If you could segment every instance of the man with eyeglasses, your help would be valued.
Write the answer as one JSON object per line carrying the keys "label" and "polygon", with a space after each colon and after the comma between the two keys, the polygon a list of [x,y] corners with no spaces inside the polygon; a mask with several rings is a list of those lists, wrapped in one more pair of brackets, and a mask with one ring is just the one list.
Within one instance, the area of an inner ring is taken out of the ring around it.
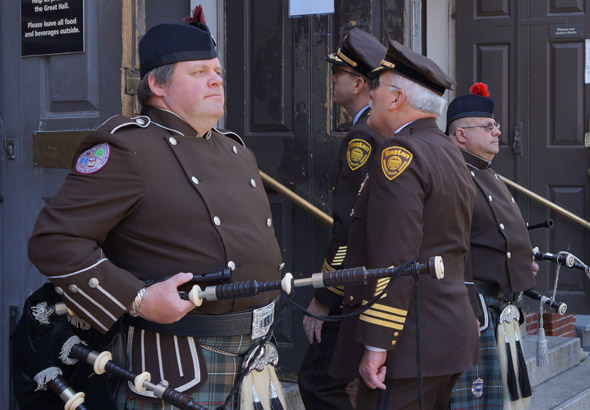
{"label": "man with eyeglasses", "polygon": [[[507,305],[516,302],[519,292],[535,287],[535,276],[539,267],[532,257],[532,248],[526,226],[519,209],[508,189],[490,166],[492,160],[499,151],[500,124],[494,120],[494,102],[489,96],[487,85],[478,82],[471,87],[470,94],[458,97],[450,103],[447,113],[447,132],[461,151],[477,189],[477,195],[471,229],[471,246],[466,269],[467,277],[473,277],[479,304],[476,314],[480,323],[480,333],[481,358],[478,365],[462,374],[453,391],[450,404],[452,409],[465,409],[512,408],[508,385],[510,377],[508,367],[501,368],[497,349],[506,347],[505,337],[514,338],[515,331],[520,340],[518,322],[514,323],[515,330],[497,332],[498,315]],[[523,380],[517,391],[521,401],[526,402],[528,394],[527,380]]]}
{"label": "man with eyeglasses", "polygon": [[412,259],[424,264],[432,256],[442,256],[444,263],[444,278],[439,280],[429,277],[420,277],[418,302],[412,276],[399,277],[392,284],[388,279],[374,280],[362,286],[345,287],[343,315],[364,307],[362,314],[342,322],[329,374],[361,378],[357,401],[361,409],[417,409],[421,400],[424,409],[447,409],[450,393],[461,372],[475,365],[478,355],[478,332],[470,301],[468,288],[464,284],[464,265],[468,249],[471,218],[475,201],[475,188],[459,151],[452,142],[438,127],[436,121],[446,103],[443,94],[456,85],[434,62],[391,39],[386,55],[378,68],[371,73],[377,87],[371,90],[372,109],[368,124],[382,137],[387,138],[376,154],[374,163],[356,201],[352,212],[348,255],[344,267],[361,266],[372,268],[396,267]]}
{"label": "man with eyeglasses", "polygon": [[[369,101],[370,81],[367,76],[370,71],[377,67],[385,54],[386,49],[374,36],[358,28],[353,28],[345,37],[336,53],[332,53],[325,58],[331,65],[334,104],[341,105],[353,119],[352,127],[342,141],[339,153],[338,166],[334,188],[333,221],[332,233],[322,271],[341,269],[347,253],[347,245],[350,222],[350,212],[360,185],[369,169],[376,151],[382,139],[366,125],[370,112]],[[301,396],[307,410],[315,409],[322,410],[353,410],[346,389],[351,379],[339,377],[332,378],[327,373],[339,327],[339,322],[325,322],[306,315],[303,321],[303,328],[310,344],[301,366],[298,378]],[[343,287],[329,287],[315,290],[314,296],[308,308],[310,312],[324,316],[341,314]]]}

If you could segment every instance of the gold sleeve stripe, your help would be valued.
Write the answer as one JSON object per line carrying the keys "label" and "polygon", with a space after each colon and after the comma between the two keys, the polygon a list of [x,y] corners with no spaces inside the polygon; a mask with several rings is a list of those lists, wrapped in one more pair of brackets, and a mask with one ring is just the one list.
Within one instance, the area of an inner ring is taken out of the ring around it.
{"label": "gold sleeve stripe", "polygon": [[[372,308],[398,315],[403,317],[407,316],[407,310],[404,310],[396,308],[381,304],[374,304]],[[368,302],[363,300],[363,305],[366,305],[367,303]]]}
{"label": "gold sleeve stripe", "polygon": [[336,294],[342,296],[344,296],[344,291],[335,287],[328,287],[327,289]]}
{"label": "gold sleeve stripe", "polygon": [[347,249],[347,246],[340,246],[337,251],[336,254],[346,253]]}
{"label": "gold sleeve stripe", "polygon": [[369,309],[363,313],[367,315],[367,316],[371,316],[377,318],[379,318],[385,320],[402,324],[405,323],[406,319],[405,317],[390,314],[375,310]]}
{"label": "gold sleeve stripe", "polygon": [[369,317],[363,314],[361,314],[359,318],[360,320],[380,326],[386,327],[398,330],[403,330],[404,325],[401,325],[394,323]]}
{"label": "gold sleeve stripe", "polygon": [[387,285],[387,284],[378,285],[380,284],[378,284],[375,290],[375,295],[379,293],[388,286]]}
{"label": "gold sleeve stripe", "polygon": [[378,279],[375,291],[375,295],[377,295],[379,293],[389,284],[390,278],[380,278],[382,279]]}

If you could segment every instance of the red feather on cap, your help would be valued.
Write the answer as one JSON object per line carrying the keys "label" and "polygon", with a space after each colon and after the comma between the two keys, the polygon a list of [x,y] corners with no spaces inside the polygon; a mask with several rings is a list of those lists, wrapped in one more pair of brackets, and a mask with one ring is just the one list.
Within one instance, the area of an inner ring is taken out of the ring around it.
{"label": "red feather on cap", "polygon": [[486,84],[482,82],[477,82],[472,85],[470,89],[470,93],[474,95],[480,95],[484,97],[489,97],[490,95],[487,84]]}
{"label": "red feather on cap", "polygon": [[199,5],[194,8],[192,16],[187,16],[183,18],[183,22],[187,23],[191,23],[200,24],[198,23],[206,24],[206,23],[202,6],[203,5]]}

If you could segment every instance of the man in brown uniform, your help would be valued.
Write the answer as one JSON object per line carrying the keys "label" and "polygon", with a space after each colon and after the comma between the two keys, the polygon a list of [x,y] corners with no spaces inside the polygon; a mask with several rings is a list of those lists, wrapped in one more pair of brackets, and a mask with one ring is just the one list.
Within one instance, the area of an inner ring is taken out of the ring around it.
{"label": "man in brown uniform", "polygon": [[[445,279],[422,278],[420,282],[419,324],[416,317],[412,277],[400,277],[377,302],[357,318],[342,323],[330,371],[331,375],[362,376],[357,399],[364,409],[417,409],[419,401],[416,331],[421,332],[421,344],[418,348],[421,358],[423,409],[446,409],[452,387],[462,371],[471,367],[477,360],[478,335],[476,322],[464,281],[464,270],[469,241],[469,232],[475,197],[475,190],[460,153],[449,138],[437,127],[436,120],[445,104],[443,93],[455,84],[434,62],[394,41],[390,41],[385,58],[375,73],[374,87],[371,92],[372,110],[368,125],[383,137],[389,137],[377,152],[374,164],[355,204],[353,212],[346,265],[373,268],[396,266],[410,260],[425,262],[436,254],[443,257],[445,268]],[[360,308],[387,286],[389,280],[377,280],[362,286],[346,286],[344,298],[344,313]]]}
{"label": "man in brown uniform", "polygon": [[[325,59],[332,64],[333,102],[342,106],[353,119],[353,126],[342,141],[334,190],[333,217],[334,221],[331,238],[322,271],[341,269],[346,256],[351,210],[360,185],[369,169],[376,151],[382,139],[366,125],[370,112],[369,102],[370,82],[367,76],[374,68],[378,67],[387,50],[374,36],[358,28],[353,28],[346,36],[337,52],[329,55]],[[298,377],[301,396],[307,409],[327,410],[332,409],[339,410],[352,409],[346,390],[349,379],[333,378],[327,374],[338,332],[339,322],[325,322],[306,315],[302,325],[310,344],[302,363]],[[315,290],[313,298],[308,308],[309,311],[321,316],[341,314],[343,287],[330,287]]]}
{"label": "man in brown uniform", "polygon": [[[29,256],[42,273],[48,277],[69,308],[101,333],[121,328],[121,319],[128,312],[127,343],[128,364],[133,373],[150,372],[152,383],[165,382],[168,386],[192,395],[195,401],[205,406],[222,403],[231,389],[245,352],[265,335],[272,320],[274,293],[264,293],[256,297],[203,303],[200,309],[179,297],[179,290],[189,291],[191,275],[231,268],[234,281],[253,279],[261,281],[280,279],[281,255],[275,236],[270,208],[253,154],[236,134],[220,131],[213,127],[224,111],[224,90],[214,41],[207,27],[197,18],[189,24],[160,24],[148,30],[139,45],[141,71],[140,100],[147,115],[133,118],[114,116],[92,133],[78,148],[73,169],[51,203],[40,212],[29,245]],[[118,397],[124,408],[161,408],[161,404],[147,402],[155,396],[149,391],[140,394],[130,385],[134,395]],[[146,288],[143,281],[159,280],[173,276]]]}
{"label": "man in brown uniform", "polygon": [[471,88],[471,94],[458,97],[450,103],[447,113],[447,131],[461,151],[477,189],[477,198],[471,226],[471,247],[466,269],[468,275],[473,277],[481,308],[479,313],[480,329],[481,360],[478,365],[462,374],[453,391],[451,402],[451,409],[476,409],[502,408],[507,392],[503,389],[497,348],[499,344],[505,345],[504,334],[497,342],[495,333],[499,314],[507,305],[514,302],[520,292],[535,287],[535,275],[539,268],[532,258],[532,249],[527,228],[519,209],[508,189],[490,166],[492,160],[499,151],[500,124],[494,120],[494,104],[484,83],[476,83]]}

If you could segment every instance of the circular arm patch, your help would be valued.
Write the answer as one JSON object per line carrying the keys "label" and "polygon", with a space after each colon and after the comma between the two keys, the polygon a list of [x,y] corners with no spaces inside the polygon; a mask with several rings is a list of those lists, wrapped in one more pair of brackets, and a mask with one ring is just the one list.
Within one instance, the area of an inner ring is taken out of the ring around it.
{"label": "circular arm patch", "polygon": [[90,174],[95,173],[104,167],[108,161],[110,153],[110,145],[107,143],[100,143],[87,150],[78,157],[75,168],[78,173],[85,174]]}

